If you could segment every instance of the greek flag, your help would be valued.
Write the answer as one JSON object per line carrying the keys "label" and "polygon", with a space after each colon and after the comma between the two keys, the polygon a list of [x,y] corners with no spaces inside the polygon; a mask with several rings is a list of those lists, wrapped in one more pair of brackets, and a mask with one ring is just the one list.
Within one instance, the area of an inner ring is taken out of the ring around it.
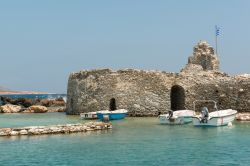
{"label": "greek flag", "polygon": [[215,33],[217,37],[220,33],[220,29],[219,26],[218,28],[216,24],[215,29]]}

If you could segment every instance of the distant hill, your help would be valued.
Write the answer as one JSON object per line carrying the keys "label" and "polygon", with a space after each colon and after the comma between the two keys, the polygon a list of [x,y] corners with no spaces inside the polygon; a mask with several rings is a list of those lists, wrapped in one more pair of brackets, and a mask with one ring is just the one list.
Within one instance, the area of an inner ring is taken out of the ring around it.
{"label": "distant hill", "polygon": [[47,94],[47,92],[41,92],[27,91],[19,91],[11,90],[5,87],[0,86],[0,94]]}
{"label": "distant hill", "polygon": [[12,91],[10,89],[0,86],[0,91]]}

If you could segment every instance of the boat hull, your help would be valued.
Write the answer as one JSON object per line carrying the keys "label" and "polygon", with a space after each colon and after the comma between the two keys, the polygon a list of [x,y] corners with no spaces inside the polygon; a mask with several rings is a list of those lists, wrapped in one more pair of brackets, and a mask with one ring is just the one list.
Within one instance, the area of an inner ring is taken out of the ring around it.
{"label": "boat hull", "polygon": [[[233,110],[230,110],[230,113],[226,115],[225,114],[220,116],[212,116],[206,121],[208,122],[202,122],[200,118],[196,116],[192,118],[193,124],[195,126],[212,126],[216,127],[219,126],[223,126],[227,125],[233,121],[234,121],[234,120],[236,116],[237,111]],[[224,109],[223,111],[225,111]],[[218,112],[220,112],[219,110]]]}
{"label": "boat hull", "polygon": [[176,125],[186,124],[192,122],[192,117],[185,117],[171,118],[170,119],[164,116],[161,117],[160,115],[160,124]]}
{"label": "boat hull", "polygon": [[190,110],[178,110],[173,112],[173,116],[170,118],[169,119],[169,114],[164,114],[159,116],[160,122],[160,124],[166,124],[173,125],[184,124],[192,122],[192,118],[194,114],[194,111]]}
{"label": "boat hull", "polygon": [[91,119],[89,120],[93,119],[97,119],[98,117],[97,118],[97,113],[95,112],[91,112],[87,113],[81,113],[80,116],[81,119]]}
{"label": "boat hull", "polygon": [[103,120],[105,116],[105,115],[109,117],[109,120],[118,120],[123,119],[127,116],[126,115],[125,113],[97,113],[97,115],[98,119]]}
{"label": "boat hull", "polygon": [[117,109],[119,110],[111,111],[106,110],[102,111],[98,111],[97,114],[98,119],[103,120],[107,118],[107,116],[109,120],[117,120],[124,119],[126,116],[128,111],[124,109]]}

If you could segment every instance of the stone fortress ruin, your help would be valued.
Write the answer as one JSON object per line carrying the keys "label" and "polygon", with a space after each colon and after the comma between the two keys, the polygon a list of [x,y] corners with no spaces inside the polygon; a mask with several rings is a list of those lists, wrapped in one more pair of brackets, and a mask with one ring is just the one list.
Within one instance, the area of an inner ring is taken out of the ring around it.
{"label": "stone fortress ruin", "polygon": [[[170,110],[193,109],[193,102],[196,100],[215,100],[219,109],[235,109],[240,112],[244,112],[249,111],[250,105],[250,76],[246,74],[244,75],[230,76],[227,74],[219,71],[219,60],[212,47],[206,41],[201,41],[193,48],[193,53],[188,59],[187,65],[178,73],[174,73],[163,71],[150,71],[129,69],[114,71],[107,69],[74,72],[70,74],[68,82],[67,97],[67,103],[66,114],[79,114],[82,112],[87,112],[122,108],[127,109],[130,116],[156,116],[160,113],[164,113]],[[211,105],[209,109],[214,109]]]}

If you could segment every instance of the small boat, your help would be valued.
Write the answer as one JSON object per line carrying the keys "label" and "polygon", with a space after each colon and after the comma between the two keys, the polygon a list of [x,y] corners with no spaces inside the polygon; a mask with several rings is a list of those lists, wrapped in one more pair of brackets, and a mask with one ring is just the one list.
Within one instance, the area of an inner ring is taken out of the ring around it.
{"label": "small boat", "polygon": [[201,112],[197,113],[199,114],[195,116],[194,115],[192,119],[193,121],[193,125],[196,126],[223,126],[231,124],[234,119],[235,119],[237,112],[238,111],[230,109],[222,110],[218,110],[217,107],[216,102],[212,100],[198,100],[194,102],[194,111],[195,109],[195,104],[198,102],[212,102],[214,103],[214,107],[216,111],[209,112],[207,108],[208,107],[203,107]]}
{"label": "small boat", "polygon": [[163,124],[174,124],[172,125],[180,124],[184,124],[192,122],[192,118],[194,115],[194,111],[190,110],[178,110],[176,111],[170,111],[168,112],[170,113],[166,114],[159,115],[160,123]]}
{"label": "small boat", "polygon": [[81,119],[97,119],[97,112],[90,112],[86,113],[81,113],[80,116]]}
{"label": "small boat", "polygon": [[102,120],[108,116],[108,119],[111,120],[116,120],[123,119],[125,118],[128,111],[124,109],[117,109],[119,110],[110,111],[108,110],[98,111],[97,114],[98,119]]}

